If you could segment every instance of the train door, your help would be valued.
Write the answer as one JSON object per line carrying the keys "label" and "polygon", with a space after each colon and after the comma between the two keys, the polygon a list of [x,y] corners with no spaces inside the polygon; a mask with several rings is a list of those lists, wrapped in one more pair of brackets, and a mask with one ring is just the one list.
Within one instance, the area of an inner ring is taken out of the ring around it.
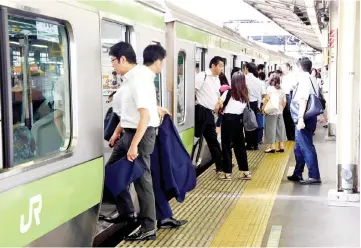
{"label": "train door", "polygon": [[99,45],[99,28],[98,15],[63,3],[55,2],[24,2],[20,5],[11,1],[0,1],[0,66],[1,132],[2,159],[0,165],[0,246],[57,246],[62,247],[91,245],[96,223],[103,183],[103,164],[100,135],[97,131],[102,129],[101,111],[99,55],[94,49]]}
{"label": "train door", "polygon": [[[205,147],[205,142],[203,142],[203,139],[200,139],[194,138],[193,148],[191,156],[194,165],[197,166],[201,165],[202,161],[203,154]],[[196,69],[195,77],[199,72],[204,71],[205,71],[206,67],[205,63],[206,52],[206,48],[196,47],[195,50],[195,71]]]}

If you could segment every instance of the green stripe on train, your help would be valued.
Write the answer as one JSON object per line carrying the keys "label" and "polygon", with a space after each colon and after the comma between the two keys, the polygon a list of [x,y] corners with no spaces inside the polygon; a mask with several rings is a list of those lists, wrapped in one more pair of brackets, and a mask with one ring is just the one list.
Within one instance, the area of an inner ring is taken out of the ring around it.
{"label": "green stripe on train", "polygon": [[145,25],[152,26],[163,30],[165,25],[164,20],[164,14],[161,12],[153,9],[142,4],[136,2],[132,0],[112,1],[99,1],[77,0],[82,3],[93,7],[101,11],[118,15],[122,17],[126,18],[130,20],[139,22]]}
{"label": "green stripe on train", "polygon": [[194,142],[194,128],[190,128],[180,133],[180,137],[188,153],[191,154]]}
{"label": "green stripe on train", "polygon": [[0,242],[0,246],[24,246],[44,235],[59,226],[82,213],[100,202],[102,193],[104,173],[103,166],[103,158],[99,158],[94,160],[38,180],[25,185],[22,185],[0,194],[0,231],[1,235]]}

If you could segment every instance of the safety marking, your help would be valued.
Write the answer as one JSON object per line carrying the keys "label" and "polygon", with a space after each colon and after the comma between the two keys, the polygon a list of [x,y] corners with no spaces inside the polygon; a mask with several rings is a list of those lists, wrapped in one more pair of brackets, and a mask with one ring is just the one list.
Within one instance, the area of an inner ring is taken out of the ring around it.
{"label": "safety marking", "polygon": [[267,244],[267,247],[278,247],[279,245],[280,238],[281,236],[282,226],[272,226],[269,236]]}
{"label": "safety marking", "polygon": [[[175,218],[189,220],[185,226],[178,229],[173,229],[157,230],[157,239],[154,241],[128,242],[122,242],[117,246],[126,247],[209,247],[223,223],[240,198],[245,188],[251,182],[237,179],[239,174],[235,158],[232,162],[236,165],[233,169],[232,181],[220,181],[217,176],[212,166],[200,176],[197,179],[197,187],[192,192],[188,193],[184,202],[180,204],[174,200],[170,201],[173,213]],[[250,170],[254,175],[257,171],[265,156],[264,151],[265,147],[260,147],[260,151],[252,151],[248,152],[248,159]]]}
{"label": "safety marking", "polygon": [[213,247],[261,247],[263,239],[269,219],[279,187],[287,165],[289,157],[293,149],[294,142],[286,142],[285,153],[281,154],[267,154],[260,164],[258,169],[253,178],[248,185],[240,198],[228,216],[226,220],[219,230],[211,245]]}

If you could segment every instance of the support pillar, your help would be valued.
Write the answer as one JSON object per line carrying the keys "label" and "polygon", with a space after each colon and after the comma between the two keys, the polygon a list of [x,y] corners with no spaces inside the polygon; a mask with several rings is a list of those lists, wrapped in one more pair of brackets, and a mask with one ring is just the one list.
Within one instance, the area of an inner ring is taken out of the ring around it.
{"label": "support pillar", "polygon": [[360,1],[347,1],[339,0],[339,25],[338,46],[337,75],[337,113],[337,153],[336,157],[337,163],[337,190],[331,190],[329,193],[329,203],[333,205],[340,205],[344,206],[358,204],[359,200],[358,188],[359,142],[359,128],[360,124],[359,119],[360,102],[359,87],[360,47],[359,43],[360,31]]}
{"label": "support pillar", "polygon": [[333,39],[329,39],[329,63],[327,75],[325,84],[328,84],[328,91],[326,99],[327,103],[328,131],[328,137],[325,137],[329,140],[334,140],[336,135],[337,115],[337,104],[336,106],[337,98],[337,67],[338,43],[339,33],[338,35],[339,27],[339,14],[338,9],[339,5],[338,1],[330,1],[330,25],[329,32],[330,36],[333,36]]}

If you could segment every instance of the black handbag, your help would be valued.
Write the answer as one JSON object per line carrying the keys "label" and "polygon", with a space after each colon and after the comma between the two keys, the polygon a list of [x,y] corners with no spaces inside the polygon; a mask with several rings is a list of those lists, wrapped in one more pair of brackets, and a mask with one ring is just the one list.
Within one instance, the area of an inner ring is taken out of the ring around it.
{"label": "black handbag", "polygon": [[[311,119],[310,118],[316,117],[321,114],[324,113],[324,109],[320,100],[316,93],[315,89],[311,80],[310,78],[310,80],[311,84],[314,92],[314,94],[310,94],[308,99],[307,102],[305,113],[303,116],[304,121]],[[292,118],[294,122],[294,123],[298,123],[299,110],[299,106],[298,102],[293,100],[297,92],[297,91],[299,84],[297,84],[297,88],[295,90],[293,94],[292,99],[290,106],[290,110]]]}
{"label": "black handbag", "polygon": [[113,134],[116,128],[120,121],[120,120],[117,114],[112,111],[112,109],[111,107],[108,111],[104,120],[104,139],[107,141],[109,141]]}

